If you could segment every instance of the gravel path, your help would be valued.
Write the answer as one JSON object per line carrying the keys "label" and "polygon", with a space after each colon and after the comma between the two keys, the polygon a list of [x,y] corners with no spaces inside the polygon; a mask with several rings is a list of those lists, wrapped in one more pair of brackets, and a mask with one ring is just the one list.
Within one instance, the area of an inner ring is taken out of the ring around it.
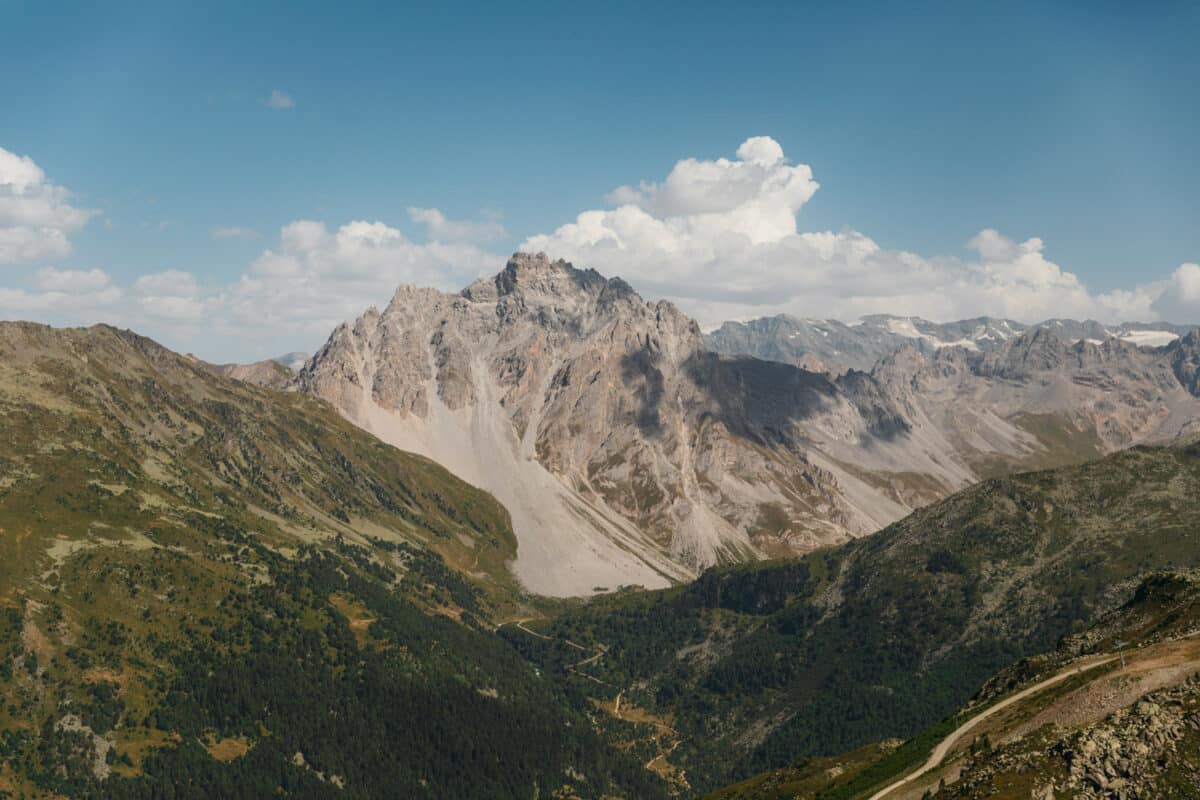
{"label": "gravel path", "polygon": [[916,780],[939,766],[952,747],[981,722],[1008,707],[1043,689],[1063,681],[1071,677],[1116,660],[1119,656],[1109,656],[1084,665],[1072,666],[1051,677],[1018,692],[979,713],[961,725],[947,736],[935,747],[924,765],[917,770],[883,788],[871,796],[868,800],[879,800],[899,788]]}

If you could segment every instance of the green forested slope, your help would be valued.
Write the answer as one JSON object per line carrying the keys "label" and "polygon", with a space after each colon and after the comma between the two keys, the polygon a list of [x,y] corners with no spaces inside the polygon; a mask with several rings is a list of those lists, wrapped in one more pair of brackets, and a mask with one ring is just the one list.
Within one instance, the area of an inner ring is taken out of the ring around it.
{"label": "green forested slope", "polygon": [[[874,536],[791,562],[713,570],[691,585],[661,592],[604,599],[562,616],[542,629],[552,640],[510,636],[536,663],[609,700],[623,688],[623,702],[670,720],[680,742],[671,759],[686,770],[695,789],[708,789],[799,758],[841,753],[887,737],[907,737],[953,712],[992,674],[1022,657],[1052,648],[1062,635],[1082,629],[1096,615],[1126,600],[1140,577],[1156,570],[1200,565],[1200,455],[1195,447],[1137,448],[1085,465],[988,481],[914,514]],[[574,656],[563,639],[607,649],[590,672],[602,685],[562,669]]]}
{"label": "green forested slope", "polygon": [[134,334],[104,327],[65,331],[27,324],[0,323],[0,638],[0,796],[167,797],[261,797],[281,793],[312,797],[490,797],[663,795],[662,783],[592,730],[587,702],[542,679],[493,632],[494,620],[524,603],[504,566],[516,549],[506,513],[493,499],[423,459],[396,451],[344,422],[325,403],[229,381]]}
{"label": "green forested slope", "polygon": [[1045,796],[1049,786],[1054,797],[1094,796],[1192,798],[1200,791],[1200,726],[1193,724],[1200,705],[1200,640],[1200,576],[1193,571],[1154,574],[1141,583],[1127,603],[1101,616],[1084,632],[1066,637],[1056,649],[1018,662],[990,679],[970,703],[943,723],[929,727],[907,742],[883,741],[837,756],[801,759],[712,793],[705,800],[852,800],[871,796],[925,762],[932,750],[949,732],[1004,699],[1065,673],[1067,678],[1010,706],[1008,710],[975,723],[935,770],[894,794],[897,799],[908,797],[1025,799]]}

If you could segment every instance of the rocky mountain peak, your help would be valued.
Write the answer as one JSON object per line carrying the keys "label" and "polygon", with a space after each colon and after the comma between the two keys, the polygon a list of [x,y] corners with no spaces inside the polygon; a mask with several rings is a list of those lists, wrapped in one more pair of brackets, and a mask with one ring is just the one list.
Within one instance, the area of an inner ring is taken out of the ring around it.
{"label": "rocky mountain peak", "polygon": [[479,279],[462,291],[461,295],[474,302],[495,302],[518,294],[527,304],[553,304],[582,300],[640,299],[629,285],[619,278],[607,279],[592,269],[579,270],[563,259],[551,260],[544,252],[534,253],[517,252],[510,257],[503,270],[493,277]]}
{"label": "rocky mountain peak", "polygon": [[369,337],[374,331],[381,317],[381,313],[376,306],[371,306],[355,321],[354,328],[354,335],[362,337]]}
{"label": "rocky mountain peak", "polygon": [[533,253],[517,252],[509,259],[504,268],[494,279],[500,294],[509,294],[518,290],[529,291],[551,294],[566,294],[581,290],[595,289],[605,281],[596,271],[579,270],[561,258],[551,261],[544,252]]}
{"label": "rocky mountain peak", "polygon": [[988,354],[981,366],[981,373],[993,376],[1014,379],[1026,377],[1033,373],[1053,370],[1061,366],[1067,358],[1068,346],[1051,328],[1031,328],[1009,340],[998,350]]}
{"label": "rocky mountain peak", "polygon": [[841,444],[885,429],[902,433],[887,399],[863,386],[861,402],[842,397],[828,380],[794,368],[757,362],[724,361],[706,353],[699,325],[668,301],[645,302],[626,282],[538,254],[516,253],[496,276],[476,281],[456,295],[402,285],[383,314],[368,311],[355,324],[338,328],[297,379],[296,387],[329,400],[347,417],[396,446],[428,456],[494,494],[508,509],[521,542],[514,571],[532,589],[554,594],[576,594],[629,583],[658,587],[710,564],[806,549],[869,531],[899,515],[906,506],[890,497],[843,497],[835,474],[798,451],[797,424],[812,418]]}
{"label": "rocky mountain peak", "polygon": [[401,284],[396,289],[389,303],[382,314],[373,306],[369,307],[364,314],[365,317],[372,317],[375,322],[383,316],[390,316],[397,313],[405,313],[408,309],[417,310],[443,296],[442,292],[429,287],[419,287],[412,284]]}
{"label": "rocky mountain peak", "polygon": [[1179,381],[1192,395],[1200,397],[1200,328],[1192,330],[1177,340],[1169,346],[1172,368]]}
{"label": "rocky mountain peak", "polygon": [[878,380],[885,381],[901,378],[911,378],[929,365],[925,356],[916,345],[906,343],[881,358],[871,370],[870,374]]}

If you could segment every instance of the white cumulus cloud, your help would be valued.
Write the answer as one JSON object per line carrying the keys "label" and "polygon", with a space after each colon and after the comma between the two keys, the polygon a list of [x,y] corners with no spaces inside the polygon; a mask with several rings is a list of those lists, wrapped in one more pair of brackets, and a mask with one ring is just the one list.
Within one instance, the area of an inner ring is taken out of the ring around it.
{"label": "white cumulus cloud", "polygon": [[221,290],[223,324],[241,330],[291,331],[308,336],[325,333],[342,321],[358,316],[368,305],[386,303],[400,283],[410,283],[449,290],[460,288],[480,275],[500,270],[504,258],[468,242],[412,241],[398,229],[378,221],[351,221],[332,231],[321,221],[298,220],[281,228],[278,245],[262,252],[237,281]]}
{"label": "white cumulus cloud", "polygon": [[[1159,318],[1162,282],[1100,294],[1091,292],[1078,276],[1048,259],[1042,239],[1013,240],[992,229],[984,229],[967,244],[975,258],[925,256],[881,247],[865,233],[849,229],[838,231],[800,231],[796,215],[820,188],[808,165],[790,163],[778,141],[759,135],[743,142],[733,158],[679,160],[663,181],[618,187],[607,196],[612,208],[585,211],[553,232],[528,238],[521,249],[540,250],[608,274],[620,274],[646,294],[670,298],[705,322],[780,313],[850,319],[869,313],[914,314],[942,320],[993,314],[1034,322],[1050,317],[1093,318],[1108,321]],[[1191,308],[1189,318],[1200,319],[1200,304]]]}
{"label": "white cumulus cloud", "polygon": [[1186,263],[1181,265],[1164,281],[1159,284],[1160,290],[1153,302],[1153,308],[1162,318],[1183,322],[1192,322],[1200,320],[1200,264]]}
{"label": "white cumulus cloud", "polygon": [[71,253],[70,235],[81,229],[96,212],[71,205],[71,192],[50,182],[41,168],[29,156],[20,156],[0,147],[0,264],[25,264],[63,258]]}
{"label": "white cumulus cloud", "polygon": [[[1051,249],[1038,237],[1013,238],[989,227],[979,231],[958,255],[928,255],[884,248],[863,231],[802,231],[797,216],[820,188],[809,166],[788,160],[780,143],[761,135],[744,141],[731,158],[681,160],[661,179],[616,188],[609,194],[610,207],[584,211],[552,232],[528,237],[520,249],[545,252],[629,281],[648,298],[670,298],[703,323],[780,313],[850,320],[869,313],[914,314],[941,321],[989,314],[1029,321],[1060,317],[1200,323],[1200,264],[1188,263],[1159,278],[1104,293],[1092,291],[1076,274],[1052,260]],[[503,267],[505,256],[488,249],[507,234],[497,218],[453,220],[437,208],[409,207],[408,218],[424,229],[424,241],[415,241],[391,223],[356,219],[334,227],[323,221],[298,219],[285,225],[233,281],[216,284],[178,270],[157,271],[117,285],[104,270],[49,267],[28,272],[23,288],[0,288],[0,317],[30,317],[63,325],[105,321],[137,329],[174,347],[223,360],[260,358],[284,351],[317,347],[337,323],[357,317],[367,306],[385,304],[401,282],[454,291]],[[70,238],[95,212],[73,207],[67,191],[51,183],[33,160],[0,150],[0,262],[44,263],[70,252]],[[213,239],[250,238],[253,229],[230,226],[210,229]]]}
{"label": "white cumulus cloud", "polygon": [[20,288],[0,288],[0,318],[13,318],[35,313],[40,320],[64,323],[80,322],[78,315],[81,311],[87,321],[96,321],[86,317],[89,314],[113,310],[122,298],[122,290],[112,284],[110,276],[102,270],[62,270],[52,267],[45,267],[35,271],[30,282],[32,290]]}
{"label": "white cumulus cloud", "polygon": [[109,287],[111,283],[111,279],[105,271],[99,269],[85,270],[60,270],[53,267],[46,267],[35,271],[33,283],[34,287],[43,291],[57,291],[75,294],[82,294],[90,292],[98,292]]}
{"label": "white cumulus cloud", "polygon": [[580,233],[596,242],[620,247],[628,240],[634,247],[648,237],[657,237],[666,248],[711,229],[742,236],[755,244],[772,241],[796,232],[795,215],[819,188],[808,165],[788,165],[780,145],[768,137],[755,137],[744,142],[737,152],[737,159],[701,160],[690,158],[678,162],[662,183],[641,183],[638,187],[620,186],[608,196],[618,208],[608,215],[579,217]]}
{"label": "white cumulus cloud", "polygon": [[188,272],[177,270],[169,270],[145,275],[136,279],[131,286],[132,301],[140,312],[148,317],[185,324],[198,322],[205,317],[206,301],[201,295],[201,289],[194,275]]}

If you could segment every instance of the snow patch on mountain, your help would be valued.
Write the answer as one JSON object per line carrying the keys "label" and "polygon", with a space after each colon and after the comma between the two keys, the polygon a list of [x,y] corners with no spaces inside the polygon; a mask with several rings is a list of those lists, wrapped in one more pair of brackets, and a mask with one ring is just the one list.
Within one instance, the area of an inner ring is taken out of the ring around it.
{"label": "snow patch on mountain", "polygon": [[1117,338],[1134,344],[1140,347],[1149,347],[1153,348],[1166,346],[1179,338],[1179,334],[1170,331],[1148,330],[1127,330],[1119,334]]}

